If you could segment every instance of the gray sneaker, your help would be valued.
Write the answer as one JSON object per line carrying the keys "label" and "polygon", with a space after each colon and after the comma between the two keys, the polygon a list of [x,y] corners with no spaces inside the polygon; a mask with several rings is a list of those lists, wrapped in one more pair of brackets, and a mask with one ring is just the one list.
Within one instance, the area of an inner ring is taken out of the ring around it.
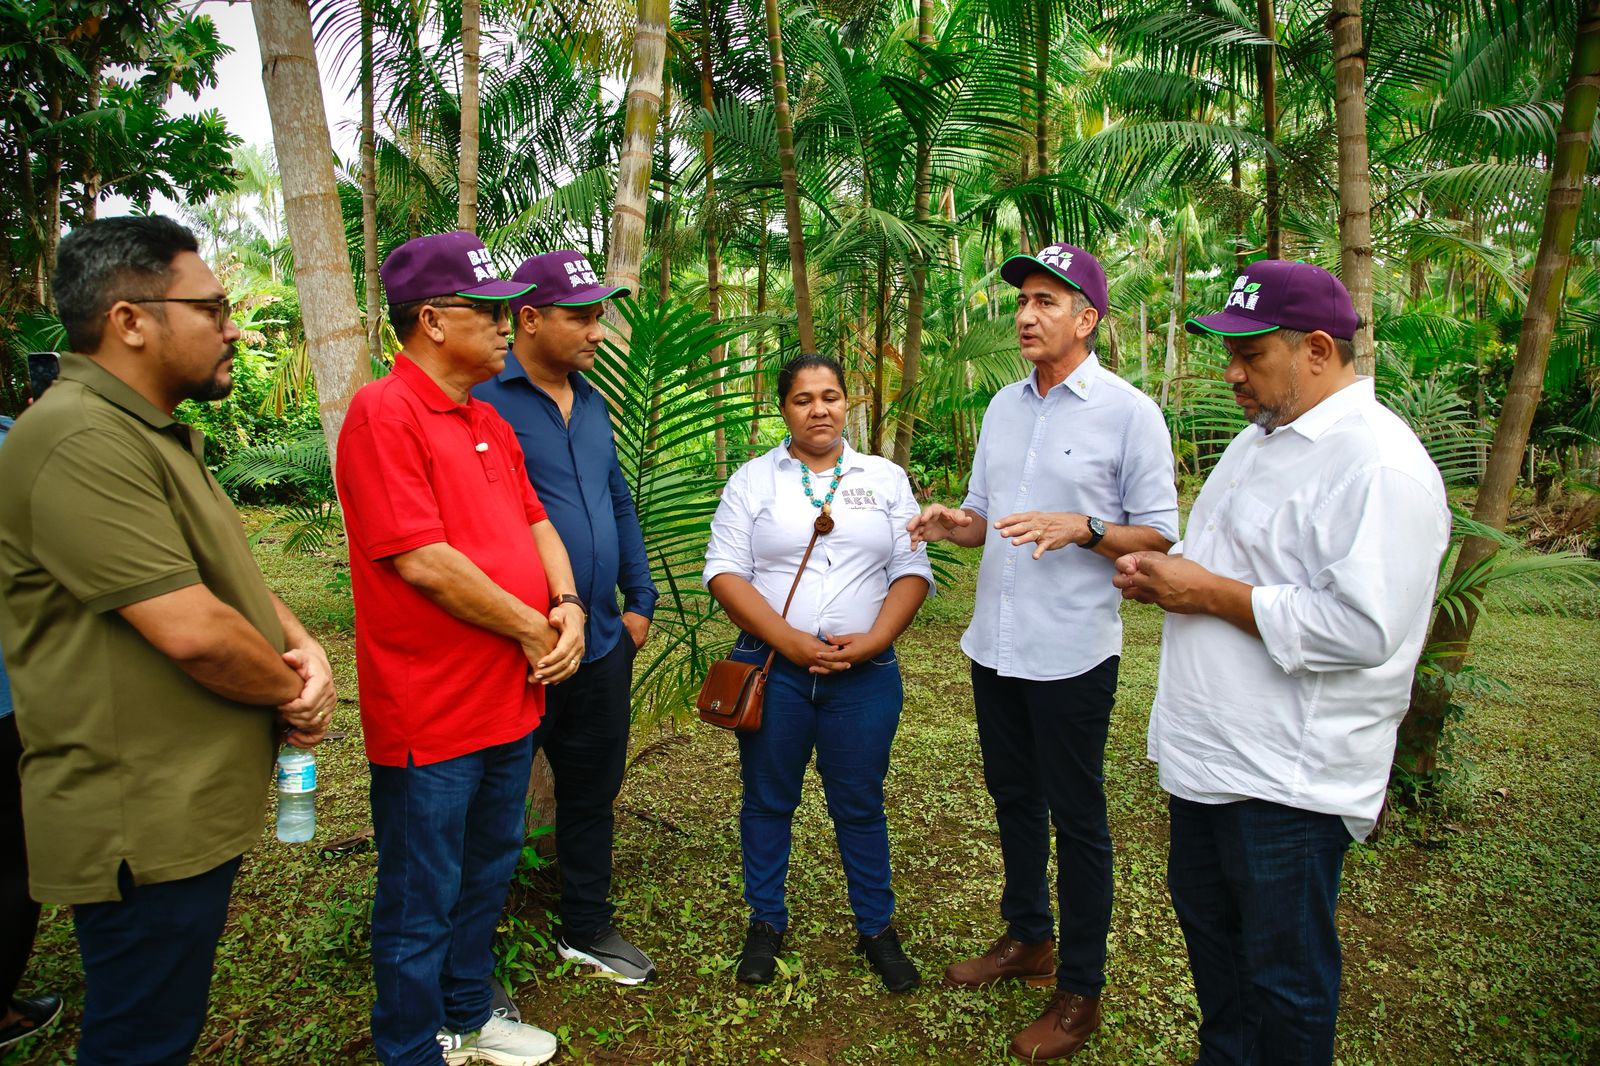
{"label": "gray sneaker", "polygon": [[492,1013],[494,1017],[503,1018],[515,1022],[521,1022],[519,1009],[506,990],[497,980],[491,980],[492,1002]]}
{"label": "gray sneaker", "polygon": [[582,965],[594,968],[597,976],[625,985],[636,985],[655,979],[657,972],[655,966],[644,953],[628,941],[613,927],[608,927],[592,938],[570,940],[564,937],[558,941],[557,950],[561,958],[573,960]]}
{"label": "gray sneaker", "polygon": [[454,1066],[478,1062],[490,1063],[496,1066],[539,1066],[552,1058],[560,1045],[555,1036],[539,1028],[492,1015],[479,1031],[467,1033],[456,1033],[441,1029],[437,1036],[445,1062]]}

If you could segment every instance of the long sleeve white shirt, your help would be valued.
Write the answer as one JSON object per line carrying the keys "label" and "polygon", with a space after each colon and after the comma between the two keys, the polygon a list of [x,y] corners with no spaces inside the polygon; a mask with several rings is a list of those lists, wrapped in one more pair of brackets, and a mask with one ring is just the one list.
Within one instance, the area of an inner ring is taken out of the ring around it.
{"label": "long sleeve white shirt", "polygon": [[1408,425],[1376,401],[1372,380],[1363,377],[1270,434],[1250,425],[1230,444],[1197,498],[1182,540],[1172,550],[1216,573],[1250,584],[1259,639],[1214,616],[1169,614],[1165,619],[1158,682],[1148,737],[1148,756],[1159,763],[1161,785],[1179,798],[1215,804],[1253,798],[1342,817],[1355,839],[1366,838],[1382,805],[1397,733],[1428,627],[1440,560],[1448,544],[1450,517],[1442,479]]}
{"label": "long sleeve white shirt", "polygon": [[[912,549],[905,525],[920,511],[904,471],[888,459],[855,451],[846,443],[842,457],[843,475],[830,509],[836,528],[818,538],[786,617],[794,628],[819,636],[863,632],[871,629],[886,598],[889,586],[900,577],[914,575],[934,584],[926,551]],[[707,586],[718,574],[731,573],[749,580],[775,612],[781,613],[819,512],[804,495],[801,464],[781,445],[741,466],[730,478],[713,519],[702,580]],[[819,501],[826,496],[832,474],[811,474],[812,490]]]}

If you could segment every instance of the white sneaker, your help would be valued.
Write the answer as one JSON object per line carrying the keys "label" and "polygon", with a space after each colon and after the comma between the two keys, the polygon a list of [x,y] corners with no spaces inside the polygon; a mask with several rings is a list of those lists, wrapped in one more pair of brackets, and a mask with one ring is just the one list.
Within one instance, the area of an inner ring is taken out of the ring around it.
{"label": "white sneaker", "polygon": [[455,1033],[442,1029],[437,1036],[446,1063],[456,1066],[477,1062],[491,1063],[495,1066],[538,1066],[552,1058],[560,1045],[555,1036],[534,1026],[492,1016],[479,1031],[467,1033]]}

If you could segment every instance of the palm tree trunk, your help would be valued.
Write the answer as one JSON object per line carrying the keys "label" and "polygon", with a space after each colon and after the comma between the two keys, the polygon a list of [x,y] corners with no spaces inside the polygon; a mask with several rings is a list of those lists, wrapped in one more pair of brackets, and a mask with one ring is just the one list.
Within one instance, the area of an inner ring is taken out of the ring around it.
{"label": "palm tree trunk", "polygon": [[[769,248],[767,203],[763,197],[760,216],[761,226],[758,246],[756,315],[759,319],[766,314],[769,277]],[[752,454],[758,441],[760,424],[759,415],[764,389],[763,376],[760,372],[764,358],[765,328],[755,332],[755,371],[751,379],[753,410],[757,416],[749,424],[747,442]]]}
{"label": "palm tree trunk", "polygon": [[479,116],[479,83],[481,0],[462,0],[461,35],[463,66],[460,105],[460,157],[458,165],[458,228],[477,233],[478,172],[480,123]]}
{"label": "palm tree trunk", "polygon": [[782,41],[782,29],[777,0],[765,0],[765,11],[772,68],[779,156],[796,317],[801,351],[816,352],[816,340],[806,263],[803,224],[799,201],[797,172],[795,162],[793,133]]}
{"label": "palm tree trunk", "polygon": [[882,454],[882,428],[885,402],[884,357],[887,340],[888,300],[888,278],[887,247],[880,249],[877,274],[878,279],[874,334],[872,392],[872,415],[870,429],[870,451],[875,454]]}
{"label": "palm tree trunk", "polygon": [[[703,149],[705,176],[705,196],[702,225],[706,247],[707,308],[713,322],[721,321],[721,260],[715,213],[714,142],[713,135],[709,127],[703,133]],[[700,84],[702,107],[710,114],[714,112],[715,102],[712,74],[710,10],[708,0],[701,0],[702,30],[700,45]],[[715,464],[719,482],[727,479],[726,432],[720,417],[715,422],[714,439]],[[712,362],[721,364],[726,354],[725,346],[719,346],[711,354]],[[709,392],[716,398],[722,395],[721,371]]]}
{"label": "palm tree trunk", "polygon": [[308,7],[305,0],[255,0],[252,7],[261,55],[263,83],[269,108],[309,358],[312,365],[330,464],[335,463],[338,436],[346,410],[356,390],[371,379],[370,365],[364,354],[364,338],[352,280],[342,216],[332,164],[333,152],[326,120]]}
{"label": "palm tree trunk", "polygon": [[1183,282],[1184,266],[1184,242],[1182,228],[1175,228],[1176,243],[1173,271],[1173,294],[1168,326],[1165,365],[1159,400],[1160,406],[1165,410],[1168,405],[1170,392],[1178,375],[1178,329],[1181,305],[1184,301]]}
{"label": "palm tree trunk", "polygon": [[1139,306],[1139,362],[1141,387],[1148,391],[1149,362],[1148,339],[1148,309],[1146,301],[1141,300]]}
{"label": "palm tree trunk", "polygon": [[671,277],[671,251],[674,233],[674,213],[671,186],[672,181],[671,162],[672,137],[670,117],[671,95],[671,80],[666,70],[666,56],[663,65],[661,119],[663,211],[662,231],[659,243],[659,271],[658,292],[659,300],[664,303],[669,298]]}
{"label": "palm tree trunk", "polygon": [[[669,6],[667,0],[640,0],[633,45],[632,70],[627,90],[624,136],[620,155],[606,273],[607,284],[624,286],[636,292],[639,288],[656,134],[661,108]],[[627,324],[616,314],[612,324],[626,338]]]}
{"label": "palm tree trunk", "polygon": [[[1600,0],[1586,0],[1578,22],[1573,63],[1551,166],[1550,190],[1510,382],[1473,512],[1474,521],[1503,530],[1544,379],[1551,341],[1570,264],[1570,252],[1583,195],[1583,181],[1600,94]],[[1400,730],[1395,762],[1426,792],[1437,768],[1437,751],[1448,701],[1445,685],[1422,682],[1413,685],[1411,705]],[[1476,604],[1468,597],[1460,613],[1438,612],[1429,635],[1429,646],[1445,651],[1436,664],[1440,672],[1454,673],[1462,667],[1478,616]],[[1458,556],[1451,579],[1458,580],[1496,553],[1496,543],[1481,537],[1466,537]]]}
{"label": "palm tree trunk", "polygon": [[[903,468],[907,467],[916,419],[914,393],[920,368],[929,257],[927,247],[919,246],[914,251],[907,306],[908,321],[902,357],[901,385],[897,396],[900,412],[892,460]],[[917,135],[914,180],[914,217],[919,232],[924,231],[930,219],[931,191],[931,136],[924,127]],[[932,0],[918,0],[918,38],[924,46],[931,47],[935,44],[932,30],[933,12]]]}
{"label": "palm tree trunk", "polygon": [[373,54],[373,0],[362,0],[360,9],[361,27],[361,176],[363,252],[366,312],[366,341],[369,360],[376,364],[382,357],[380,303],[381,282],[378,257],[375,140],[375,76]]}
{"label": "palm tree trunk", "polygon": [[[1275,147],[1278,119],[1276,96],[1275,62],[1277,37],[1274,10],[1274,0],[1257,0],[1258,32],[1275,43],[1257,50],[1258,78],[1261,96],[1264,135],[1270,147]],[[1279,181],[1276,161],[1270,150],[1265,160],[1266,258],[1280,258],[1280,228]]]}
{"label": "palm tree trunk", "polygon": [[1364,93],[1366,58],[1362,28],[1361,0],[1335,0],[1328,21],[1334,45],[1341,239],[1340,274],[1361,320],[1355,339],[1355,369],[1359,375],[1372,376],[1375,372],[1371,219],[1371,193]]}

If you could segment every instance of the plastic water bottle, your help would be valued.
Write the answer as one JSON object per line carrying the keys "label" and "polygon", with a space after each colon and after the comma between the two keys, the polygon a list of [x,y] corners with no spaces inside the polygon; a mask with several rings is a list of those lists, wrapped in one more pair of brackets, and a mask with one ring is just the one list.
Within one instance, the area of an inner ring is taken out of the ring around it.
{"label": "plastic water bottle", "polygon": [[286,746],[278,754],[276,769],[277,805],[276,836],[281,841],[293,843],[311,841],[315,828],[316,761],[312,752]]}

